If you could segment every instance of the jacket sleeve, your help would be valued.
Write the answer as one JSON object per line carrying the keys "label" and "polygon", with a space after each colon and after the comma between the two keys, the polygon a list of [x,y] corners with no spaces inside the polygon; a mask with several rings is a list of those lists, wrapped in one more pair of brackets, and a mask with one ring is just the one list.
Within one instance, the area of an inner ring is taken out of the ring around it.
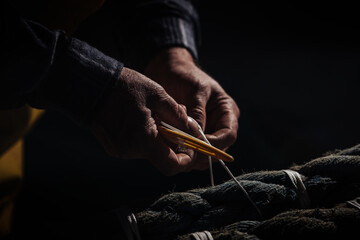
{"label": "jacket sleeve", "polygon": [[198,2],[194,0],[142,0],[134,1],[132,8],[127,18],[129,23],[125,33],[123,33],[126,45],[125,52],[126,57],[136,64],[136,67],[142,70],[153,56],[163,49],[176,46],[187,48],[196,61],[198,58],[198,48],[201,42],[200,23],[198,13]]}
{"label": "jacket sleeve", "polygon": [[0,69],[0,109],[15,108],[27,104],[37,108],[52,108],[63,112],[71,117],[80,124],[88,124],[94,111],[106,92],[110,90],[118,78],[122,69],[123,64],[105,55],[96,49],[77,39],[67,37],[63,31],[51,31],[39,24],[22,18],[8,2],[1,0],[0,25],[1,42],[0,47],[1,56]]}

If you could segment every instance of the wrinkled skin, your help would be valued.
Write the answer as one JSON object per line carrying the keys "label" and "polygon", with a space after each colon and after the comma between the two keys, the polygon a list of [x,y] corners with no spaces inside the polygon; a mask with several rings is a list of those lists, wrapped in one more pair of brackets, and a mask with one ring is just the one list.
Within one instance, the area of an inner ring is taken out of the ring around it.
{"label": "wrinkled skin", "polygon": [[128,68],[124,68],[116,85],[93,122],[91,129],[99,141],[111,156],[130,159],[141,158],[147,159],[159,170],[166,175],[172,175],[197,169],[202,170],[208,167],[208,159],[189,150],[184,152],[175,151],[178,148],[163,138],[157,129],[157,124],[160,120],[198,137],[197,124],[187,117],[190,116],[195,119],[206,132],[206,136],[213,146],[226,150],[236,139],[238,126],[239,110],[235,102],[223,89],[218,83],[199,68],[188,51],[182,48],[170,48],[162,52],[151,61],[147,67],[145,73],[148,77]]}
{"label": "wrinkled skin", "polygon": [[132,159],[138,158],[148,159],[158,169],[165,175],[173,175],[180,172],[188,171],[191,166],[192,157],[184,153],[176,153],[170,148],[168,143],[163,139],[157,129],[156,120],[160,119],[180,129],[188,129],[187,114],[184,106],[180,105],[171,97],[166,93],[163,87],[141,74],[128,68],[124,68],[114,89],[107,98],[104,105],[93,122],[91,127],[93,132],[99,141],[110,155],[114,157]]}
{"label": "wrinkled skin", "polygon": [[[238,120],[240,113],[238,106],[235,102],[216,81],[199,68],[194,61],[190,53],[185,48],[169,48],[159,53],[148,65],[144,73],[165,88],[165,89],[177,102],[186,106],[188,115],[195,119],[202,127],[205,132],[207,137],[211,144],[223,150],[227,149],[236,141],[238,126]],[[199,169],[204,169],[208,167],[208,162],[204,158],[197,163],[194,163],[194,168]]]}

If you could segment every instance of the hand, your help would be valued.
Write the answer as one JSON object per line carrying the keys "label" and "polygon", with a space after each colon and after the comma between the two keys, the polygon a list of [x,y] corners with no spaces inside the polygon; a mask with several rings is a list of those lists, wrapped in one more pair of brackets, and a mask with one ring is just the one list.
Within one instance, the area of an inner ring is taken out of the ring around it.
{"label": "hand", "polygon": [[[190,53],[185,48],[169,48],[158,54],[148,65],[144,73],[164,87],[167,92],[171,96],[179,103],[186,106],[188,115],[195,119],[202,127],[205,131],[207,137],[211,144],[223,150],[225,150],[235,142],[237,137],[238,123],[240,112],[235,102],[216,81],[199,68],[195,63]],[[208,163],[203,160],[203,164],[200,162],[196,168],[201,169],[208,167]]]}
{"label": "hand", "polygon": [[159,134],[155,120],[158,118],[178,128],[186,130],[188,127],[188,121],[186,111],[184,106],[180,105],[171,97],[166,93],[163,87],[141,74],[124,67],[116,86],[107,98],[106,101],[95,118],[91,127],[92,131],[108,153],[115,157],[131,159],[138,158],[144,158],[150,160],[160,171],[166,175],[172,175],[183,171],[187,171],[191,170],[192,160],[188,154],[180,153],[176,154],[169,146]]}

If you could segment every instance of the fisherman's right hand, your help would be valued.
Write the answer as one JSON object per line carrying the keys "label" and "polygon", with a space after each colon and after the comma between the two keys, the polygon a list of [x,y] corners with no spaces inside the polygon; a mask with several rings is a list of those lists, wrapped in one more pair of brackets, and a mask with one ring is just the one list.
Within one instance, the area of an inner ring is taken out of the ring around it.
{"label": "fisherman's right hand", "polygon": [[170,96],[166,92],[163,87],[145,76],[133,70],[124,67],[116,85],[95,117],[91,127],[92,131],[108,153],[113,157],[131,159],[147,158],[158,169],[166,175],[173,175],[180,172],[192,170],[192,156],[184,153],[175,153],[164,140],[157,129],[156,120],[157,118],[177,128],[185,130],[188,128],[188,120],[186,110],[184,106],[180,105]]}

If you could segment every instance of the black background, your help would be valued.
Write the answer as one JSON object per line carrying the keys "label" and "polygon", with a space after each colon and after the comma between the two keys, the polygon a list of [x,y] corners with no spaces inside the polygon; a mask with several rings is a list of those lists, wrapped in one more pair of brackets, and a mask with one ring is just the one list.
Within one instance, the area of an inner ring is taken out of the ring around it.
{"label": "black background", "polygon": [[[202,30],[202,45],[199,50],[200,64],[204,70],[220,82],[223,87],[237,102],[241,111],[238,139],[228,152],[236,158],[228,167],[237,175],[246,172],[271,169],[281,169],[313,159],[329,151],[352,146],[360,142],[359,85],[359,70],[360,58],[358,28],[359,19],[355,5],[343,1],[320,3],[301,1],[223,1],[200,1],[200,14]],[[171,191],[181,191],[209,185],[209,172],[193,172],[172,177],[163,176],[144,160],[119,160],[108,157],[92,135],[85,129],[80,128],[64,115],[48,110],[26,139],[23,190],[18,200],[15,218],[15,229],[24,233],[34,233],[62,222],[73,221],[76,217],[90,215],[96,212],[114,208],[122,204],[130,206],[135,212],[143,209],[160,196]],[[114,33],[115,27],[106,23],[112,16],[105,11],[101,11],[83,24],[77,36],[112,56],[117,57]],[[216,184],[228,179],[224,171],[216,164],[214,171]]]}

